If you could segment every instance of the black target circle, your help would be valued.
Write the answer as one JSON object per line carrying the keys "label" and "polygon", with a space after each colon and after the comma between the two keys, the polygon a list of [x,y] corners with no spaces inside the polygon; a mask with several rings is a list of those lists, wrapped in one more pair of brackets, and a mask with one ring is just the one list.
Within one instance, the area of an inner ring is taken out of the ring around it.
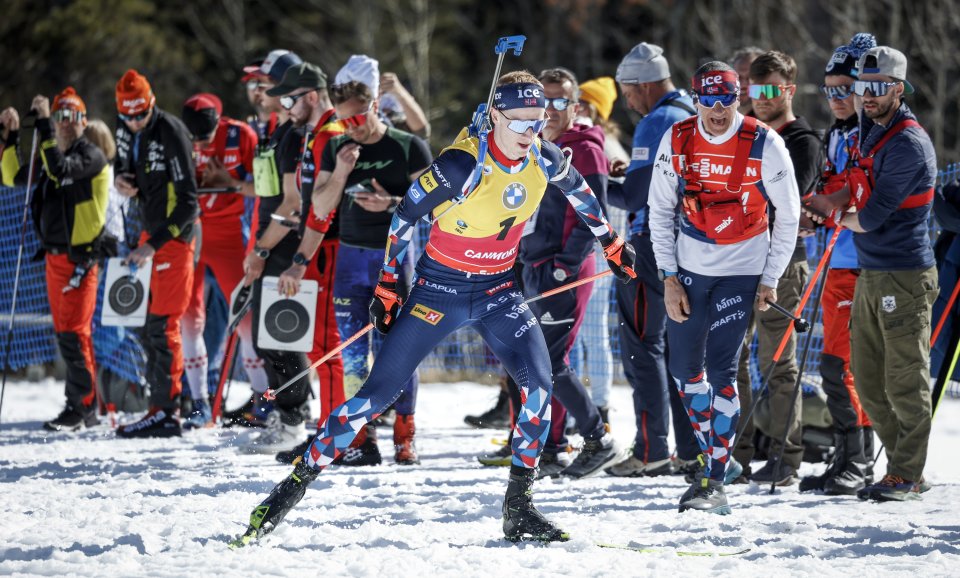
{"label": "black target circle", "polygon": [[124,316],[131,315],[140,307],[143,302],[145,293],[143,286],[139,280],[135,279],[131,281],[129,277],[124,277],[115,281],[110,288],[108,295],[109,302],[113,310],[118,314]]}
{"label": "black target circle", "polygon": [[268,308],[265,317],[265,325],[270,336],[277,341],[283,343],[292,343],[298,341],[306,335],[309,328],[309,316],[306,308],[296,301],[284,300],[273,304]]}

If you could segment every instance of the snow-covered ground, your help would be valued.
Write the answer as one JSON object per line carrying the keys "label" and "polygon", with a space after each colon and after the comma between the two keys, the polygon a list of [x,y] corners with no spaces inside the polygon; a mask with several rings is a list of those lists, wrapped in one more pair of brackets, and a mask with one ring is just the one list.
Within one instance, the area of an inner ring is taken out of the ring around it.
{"label": "snow-covered ground", "polygon": [[[956,504],[960,465],[954,453],[960,441],[960,401],[945,399],[933,431],[926,476],[935,486],[920,502],[876,504],[845,498],[800,495],[794,486],[768,496],[766,487],[735,486],[728,492],[735,514],[725,517],[694,513],[677,514],[676,501],[686,486],[681,477],[626,479],[604,476],[578,481],[544,481],[537,484],[535,498],[541,510],[572,534],[571,542],[546,546],[510,544],[501,539],[500,509],[507,470],[481,467],[473,456],[492,449],[492,431],[468,429],[462,415],[486,410],[495,396],[494,388],[468,383],[423,385],[417,415],[422,466],[393,466],[389,431],[380,431],[386,463],[376,468],[325,471],[278,530],[258,545],[234,552],[226,544],[243,530],[250,511],[290,469],[267,456],[246,456],[235,449],[251,432],[210,429],[170,440],[118,440],[105,425],[72,435],[49,435],[40,430],[41,421],[56,416],[62,402],[62,384],[8,383],[0,433],[0,575],[31,576],[511,576],[520,569],[532,576],[677,576],[834,575],[863,577],[880,575],[957,576],[960,571],[960,511]],[[614,387],[612,429],[626,445],[634,432],[629,389]],[[678,557],[673,551],[733,551],[747,548],[751,552],[733,557]],[[664,548],[654,554],[600,548],[597,542]],[[235,386],[230,408],[240,404],[244,388]],[[824,466],[805,465],[802,474]]]}

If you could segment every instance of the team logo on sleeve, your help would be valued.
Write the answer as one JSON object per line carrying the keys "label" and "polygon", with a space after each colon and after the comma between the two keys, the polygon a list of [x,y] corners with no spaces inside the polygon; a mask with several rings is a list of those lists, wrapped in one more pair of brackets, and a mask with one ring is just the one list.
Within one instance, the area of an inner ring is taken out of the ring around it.
{"label": "team logo on sleeve", "polygon": [[521,183],[515,182],[510,184],[504,189],[502,197],[503,204],[507,209],[514,210],[519,209],[524,203],[527,197],[527,192],[524,186]]}
{"label": "team logo on sleeve", "polygon": [[411,311],[412,315],[421,319],[432,325],[437,325],[443,317],[443,313],[422,305],[418,303],[414,305],[413,309]]}
{"label": "team logo on sleeve", "polygon": [[419,178],[419,182],[424,191],[424,192],[428,193],[437,188],[438,184],[434,178],[433,179],[432,173],[428,171]]}

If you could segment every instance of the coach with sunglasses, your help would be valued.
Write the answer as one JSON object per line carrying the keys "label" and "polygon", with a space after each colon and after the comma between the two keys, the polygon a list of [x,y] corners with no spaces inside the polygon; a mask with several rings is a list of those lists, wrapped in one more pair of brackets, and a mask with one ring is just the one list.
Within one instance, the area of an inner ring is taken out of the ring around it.
{"label": "coach with sunglasses", "polygon": [[157,107],[149,81],[135,70],[129,69],[116,85],[116,102],[119,120],[117,129],[116,188],[122,195],[139,199],[143,219],[140,244],[125,260],[136,267],[150,266],[154,268],[150,283],[150,299],[144,344],[148,357],[146,377],[151,389],[150,412],[139,421],[121,427],[116,431],[119,437],[165,437],[181,435],[181,425],[175,414],[178,407],[184,368],[180,321],[190,301],[194,270],[194,224],[198,216],[197,190],[190,134],[183,122]]}
{"label": "coach with sunglasses", "polygon": [[[794,394],[796,380],[799,370],[796,359],[797,340],[789,319],[773,310],[759,311],[754,308],[739,363],[738,384],[742,404],[747,407],[752,406],[752,391],[749,367],[749,350],[755,327],[758,340],[757,353],[761,374],[766,376],[770,370],[775,352],[785,332],[791,331],[787,344],[773,370],[767,385],[768,395],[759,406],[752,422],[745,423],[735,453],[750,480],[760,483],[774,483],[785,486],[795,483],[802,456],[801,397]],[[812,190],[820,170],[822,143],[818,135],[804,118],[796,115],[793,108],[796,91],[797,66],[793,57],[778,51],[768,51],[756,57],[749,67],[749,91],[754,115],[781,136],[789,153],[799,194],[803,195]],[[789,263],[777,284],[777,302],[790,311],[796,310],[809,275],[804,237],[798,237]],[[754,456],[754,424],[772,440],[766,463],[757,471],[751,473],[750,463]],[[791,415],[787,436],[782,440],[785,424]],[[782,444],[784,448],[782,463],[777,462]],[[773,221],[780,215],[772,215]]]}
{"label": "coach with sunglasses", "polygon": [[[788,265],[796,244],[800,201],[789,155],[781,138],[775,131],[738,112],[739,77],[730,65],[715,61],[702,65],[692,79],[698,115],[676,123],[664,136],[655,157],[649,197],[649,222],[654,253],[664,283],[670,372],[680,392],[704,458],[704,466],[680,501],[680,511],[698,510],[721,514],[731,513],[723,487],[739,475],[741,468],[731,458],[740,411],[736,377],[738,359],[754,301],[762,312],[777,298],[776,285]],[[777,212],[771,229],[768,222],[768,204]],[[680,228],[674,228],[679,213]]]}
{"label": "coach with sunglasses", "polygon": [[852,230],[862,272],[856,284],[851,323],[851,362],[860,399],[887,453],[887,472],[882,480],[857,492],[860,499],[911,501],[920,498],[931,424],[931,397],[929,389],[929,362],[931,309],[939,291],[937,273],[927,225],[933,199],[933,188],[937,173],[935,152],[931,140],[902,99],[914,89],[906,79],[907,61],[902,52],[882,45],[866,52],[857,62],[858,77],[853,86],[861,110],[859,160],[844,189],[827,199],[834,203],[816,207],[819,213],[851,203],[857,211],[845,213],[840,224]]}
{"label": "coach with sunglasses", "polygon": [[[31,110],[36,112],[40,162],[35,168],[36,186],[31,198],[32,219],[41,247],[36,258],[44,258],[48,299],[59,351],[66,364],[65,394],[66,406],[59,416],[43,424],[44,429],[55,431],[72,431],[97,424],[95,381],[96,372],[92,336],[92,322],[96,304],[98,276],[98,259],[106,253],[105,221],[109,182],[107,160],[99,148],[83,136],[87,121],[85,103],[71,86],[55,96],[52,105],[46,96],[38,95],[32,100]],[[4,186],[25,185],[33,159],[21,164],[16,145],[20,119],[15,109],[7,108],[0,115],[5,146],[2,155],[2,181]]]}

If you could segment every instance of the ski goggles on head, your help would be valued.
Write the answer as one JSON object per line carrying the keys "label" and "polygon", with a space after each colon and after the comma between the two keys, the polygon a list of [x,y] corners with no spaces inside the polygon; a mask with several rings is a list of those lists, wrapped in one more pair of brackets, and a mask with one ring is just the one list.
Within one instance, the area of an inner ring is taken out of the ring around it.
{"label": "ski goggles on head", "polygon": [[507,126],[511,131],[521,135],[532,129],[534,134],[540,134],[548,119],[527,120],[511,119],[501,112],[500,114],[508,121]]}
{"label": "ski goggles on head", "polygon": [[751,84],[748,88],[748,93],[751,99],[759,99],[762,97],[769,100],[781,96],[785,89],[792,85],[757,84],[756,84]]}
{"label": "ski goggles on head", "polygon": [[372,101],[365,110],[349,117],[338,120],[344,128],[357,128],[366,124],[369,112],[372,110]]}
{"label": "ski goggles on head", "polygon": [[737,103],[739,99],[739,95],[736,93],[714,94],[700,94],[694,93],[695,98],[699,104],[707,108],[713,108],[718,102],[723,108],[727,108]]}
{"label": "ski goggles on head", "polygon": [[314,91],[315,90],[311,90],[303,93],[298,94],[294,95],[287,95],[279,97],[280,106],[286,110],[291,110],[301,98]]}
{"label": "ski goggles on head", "polygon": [[134,115],[130,115],[118,113],[120,119],[125,122],[138,122],[142,121],[146,118],[150,111],[149,109]]}
{"label": "ski goggles on head", "polygon": [[79,111],[65,108],[61,108],[53,112],[51,116],[53,121],[58,122],[68,122],[77,123],[82,121],[85,116],[85,114]]}
{"label": "ski goggles on head", "polygon": [[843,100],[849,97],[853,92],[852,85],[831,86],[821,85],[819,88],[820,92],[825,96],[827,100]]}
{"label": "ski goggles on head", "polygon": [[876,81],[871,81],[855,80],[853,86],[853,92],[859,96],[864,96],[868,90],[872,96],[878,97],[886,95],[890,88],[900,84],[899,80],[894,82]]}
{"label": "ski goggles on head", "polygon": [[545,98],[545,103],[547,108],[551,107],[555,109],[556,111],[561,112],[566,110],[570,104],[572,100],[565,98],[560,97],[556,98]]}

